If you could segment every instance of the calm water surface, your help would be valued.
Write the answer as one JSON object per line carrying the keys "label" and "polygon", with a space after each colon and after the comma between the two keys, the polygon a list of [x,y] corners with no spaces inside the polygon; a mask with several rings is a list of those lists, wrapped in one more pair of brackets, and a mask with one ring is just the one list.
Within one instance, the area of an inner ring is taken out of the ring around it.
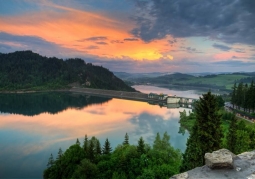
{"label": "calm water surface", "polygon": [[[179,133],[179,111],[183,111],[185,108],[172,109],[162,108],[156,105],[151,105],[145,102],[140,102],[128,100],[104,98],[88,96],[80,94],[62,93],[38,93],[34,94],[0,94],[0,178],[41,178],[51,153],[56,156],[60,146],[64,152],[70,145],[74,144],[77,137],[82,142],[86,133],[89,137],[96,136],[100,141],[102,145],[108,137],[113,148],[123,142],[126,131],[129,136],[131,144],[136,144],[141,135],[146,142],[152,144],[157,132],[163,134],[166,130],[171,137],[171,143],[174,147],[184,151],[186,146],[186,142],[189,134],[187,132],[183,135]],[[196,91],[180,91],[148,86],[134,86],[137,90],[148,93],[148,92],[165,93],[172,95],[191,97],[198,98]]]}

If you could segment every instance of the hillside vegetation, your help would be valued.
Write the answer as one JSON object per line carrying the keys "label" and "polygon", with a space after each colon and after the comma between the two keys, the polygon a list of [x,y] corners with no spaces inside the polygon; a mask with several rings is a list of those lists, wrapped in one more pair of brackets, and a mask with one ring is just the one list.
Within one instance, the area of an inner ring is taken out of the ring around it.
{"label": "hillside vegetation", "polygon": [[117,78],[114,74],[107,69],[100,66],[96,66],[85,62],[81,59],[69,59],[65,60],[59,59],[55,57],[47,58],[49,57],[44,57],[31,51],[19,51],[14,53],[4,54],[0,54],[0,91],[27,90],[36,90],[59,89],[67,88],[71,86],[70,84],[76,84],[80,86],[92,88],[106,89],[128,91],[135,91],[134,89],[124,83],[121,79]]}
{"label": "hillside vegetation", "polygon": [[234,82],[241,82],[248,83],[253,80],[251,79],[255,79],[255,74],[253,73],[241,73],[225,74],[213,75],[199,76],[199,77],[191,75],[179,73],[175,73],[173,74],[167,75],[151,78],[150,77],[133,79],[130,81],[137,83],[141,83],[162,84],[181,85],[185,86],[206,87],[212,88],[225,89],[230,90],[233,85]]}

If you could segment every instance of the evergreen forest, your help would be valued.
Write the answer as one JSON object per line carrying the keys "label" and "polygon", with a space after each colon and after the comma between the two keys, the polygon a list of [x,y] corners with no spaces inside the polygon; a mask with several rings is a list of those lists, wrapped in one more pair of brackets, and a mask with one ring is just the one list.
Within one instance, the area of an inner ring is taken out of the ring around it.
{"label": "evergreen forest", "polygon": [[170,136],[165,132],[162,138],[158,132],[152,145],[146,144],[141,136],[136,145],[129,144],[129,138],[128,134],[125,135],[123,143],[118,145],[113,151],[110,142],[107,137],[102,147],[97,138],[93,136],[89,140],[86,134],[82,145],[78,139],[77,139],[75,144],[71,146],[63,153],[62,149],[60,148],[55,160],[53,155],[51,154],[48,161],[47,168],[44,172],[43,177],[46,179],[50,178],[55,179],[55,178],[68,179],[72,178],[79,179],[77,178],[88,179],[136,179],[134,178],[143,179],[157,179],[168,178],[173,175],[178,173],[181,162],[181,152],[173,148],[170,144]]}
{"label": "evergreen forest", "polygon": [[[252,81],[249,86],[246,82],[245,84],[242,82],[237,85],[236,83],[234,84],[232,93],[231,94],[231,102],[233,106],[233,108],[235,108],[245,112],[254,113],[255,111],[255,88],[254,81]],[[254,115],[255,117],[255,114],[253,114]]]}
{"label": "evergreen forest", "polygon": [[111,72],[107,69],[101,66],[97,66],[90,63],[87,63],[83,60],[78,58],[70,59],[65,60],[54,57],[44,57],[38,54],[31,51],[17,51],[17,52],[5,54],[0,53],[0,91],[31,90],[42,90],[61,89],[65,89],[73,86],[73,85],[90,88],[109,89],[113,90],[128,91],[135,91],[133,88],[125,84],[122,80],[118,78]]}

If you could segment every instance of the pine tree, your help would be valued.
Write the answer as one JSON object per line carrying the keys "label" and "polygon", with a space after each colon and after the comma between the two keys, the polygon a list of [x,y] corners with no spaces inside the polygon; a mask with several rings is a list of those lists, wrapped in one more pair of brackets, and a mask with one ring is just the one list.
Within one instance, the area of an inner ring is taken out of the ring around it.
{"label": "pine tree", "polygon": [[63,152],[61,148],[59,148],[58,155],[56,159],[58,160],[61,159],[61,158],[63,154]]}
{"label": "pine tree", "polygon": [[248,132],[244,130],[237,130],[237,136],[235,149],[237,154],[239,154],[249,150],[250,142],[250,138]]}
{"label": "pine tree", "polygon": [[103,154],[110,154],[112,150],[110,146],[110,142],[109,142],[108,138],[107,138],[103,147]]}
{"label": "pine tree", "polygon": [[236,104],[238,107],[239,110],[241,106],[243,101],[243,83],[242,82],[238,84],[236,96]]}
{"label": "pine tree", "polygon": [[153,149],[158,150],[160,150],[162,145],[161,144],[161,138],[159,133],[157,133],[157,134],[154,141],[153,145]]}
{"label": "pine tree", "polygon": [[243,87],[242,94],[243,97],[241,106],[243,107],[243,108],[245,112],[248,106],[248,86],[246,83]]}
{"label": "pine tree", "polygon": [[233,88],[232,87],[233,90],[231,96],[231,102],[233,106],[233,109],[236,103],[236,83],[235,81]]}
{"label": "pine tree", "polygon": [[124,145],[129,145],[129,137],[127,133],[125,134],[125,138],[123,144]]}
{"label": "pine tree", "polygon": [[87,157],[91,160],[89,161],[94,162],[95,156],[95,146],[93,141],[91,139],[89,142],[88,152],[88,156]]}
{"label": "pine tree", "polygon": [[138,139],[138,144],[137,149],[138,153],[143,154],[145,153],[145,145],[144,141],[142,137],[140,137],[139,141]]}
{"label": "pine tree", "polygon": [[203,158],[201,148],[199,144],[200,144],[198,133],[198,126],[199,125],[195,124],[192,129],[190,136],[187,141],[186,147],[187,145],[187,147],[184,154],[183,153],[183,158],[182,163],[180,168],[180,172],[184,172],[188,170],[190,170],[196,167],[204,165],[203,164]]}
{"label": "pine tree", "polygon": [[101,155],[102,151],[101,150],[101,145],[99,141],[100,140],[97,140],[96,147],[96,153],[97,155]]}
{"label": "pine tree", "polygon": [[251,97],[250,106],[253,112],[254,112],[255,108],[255,87],[254,82],[253,80],[250,86],[251,90]]}
{"label": "pine tree", "polygon": [[167,150],[167,147],[168,149],[171,145],[170,144],[170,135],[167,134],[167,132],[165,132],[161,141],[161,149],[166,150]]}
{"label": "pine tree", "polygon": [[88,138],[86,134],[84,140],[83,144],[83,148],[86,154],[88,151]]}
{"label": "pine tree", "polygon": [[[206,93],[208,94],[203,94],[203,95],[202,99],[200,96],[200,102],[195,106],[196,116],[198,128],[198,132],[199,140],[201,144],[201,150],[204,156],[205,152],[211,152],[220,149],[221,141],[222,136],[223,138],[223,134],[221,128],[221,115],[219,114],[217,109],[218,109],[216,100],[215,96],[211,94],[211,92]],[[201,157],[204,158],[203,156]]]}
{"label": "pine tree", "polygon": [[52,167],[54,163],[54,159],[52,154],[51,154],[49,159],[47,165],[48,168]]}
{"label": "pine tree", "polygon": [[231,121],[227,135],[227,149],[228,149],[234,153],[237,154],[235,149],[237,137],[237,119],[235,115],[236,114],[231,114]]}
{"label": "pine tree", "polygon": [[192,168],[200,166],[204,164],[204,154],[207,152],[211,152],[220,149],[221,139],[223,136],[221,129],[221,115],[218,114],[218,110],[217,103],[215,96],[208,92],[206,95],[205,93],[195,105],[196,116],[196,120],[195,124],[192,129],[190,138],[188,139],[187,146],[186,150],[183,156],[183,162],[181,168],[182,171],[188,170]]}
{"label": "pine tree", "polygon": [[80,145],[80,143],[78,138],[77,137],[76,144],[77,145],[81,146]]}

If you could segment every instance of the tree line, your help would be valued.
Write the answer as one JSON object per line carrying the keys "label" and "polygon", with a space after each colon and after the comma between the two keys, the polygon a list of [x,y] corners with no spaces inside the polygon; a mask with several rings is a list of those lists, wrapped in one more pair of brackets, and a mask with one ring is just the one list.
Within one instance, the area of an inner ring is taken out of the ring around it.
{"label": "tree line", "polygon": [[57,89],[67,88],[71,84],[76,83],[82,86],[92,88],[107,89],[116,90],[131,91],[135,91],[134,89],[124,83],[121,79],[117,78],[114,74],[107,69],[101,66],[97,66],[90,63],[86,63],[84,60],[77,58],[73,58],[65,60],[59,59],[55,57],[44,57],[38,54],[31,51],[18,51],[12,53],[4,54],[0,54],[0,91],[25,90],[34,90]]}
{"label": "tree line", "polygon": [[234,84],[232,93],[231,94],[231,102],[233,106],[233,108],[239,108],[237,109],[244,108],[242,109],[246,112],[251,112],[251,110],[254,114],[255,108],[255,86],[253,81],[252,81],[249,86],[247,83],[245,84],[242,82],[241,82],[237,85],[236,83]]}
{"label": "tree line", "polygon": [[99,178],[110,179],[126,179],[130,178],[147,179],[157,179],[168,178],[173,175],[179,173],[179,170],[181,162],[181,152],[173,148],[170,144],[170,136],[165,132],[162,138],[158,132],[152,145],[146,144],[141,136],[136,145],[129,144],[129,137],[127,133],[122,144],[120,144],[113,150],[107,137],[102,148],[98,139],[94,136],[89,139],[86,134],[82,146],[77,138],[77,140],[75,144],[71,146],[63,153],[60,147],[56,160],[51,153],[47,166],[47,168],[44,172],[43,176],[45,179],[52,178],[59,178],[63,179],[68,178],[82,178],[95,179]]}

